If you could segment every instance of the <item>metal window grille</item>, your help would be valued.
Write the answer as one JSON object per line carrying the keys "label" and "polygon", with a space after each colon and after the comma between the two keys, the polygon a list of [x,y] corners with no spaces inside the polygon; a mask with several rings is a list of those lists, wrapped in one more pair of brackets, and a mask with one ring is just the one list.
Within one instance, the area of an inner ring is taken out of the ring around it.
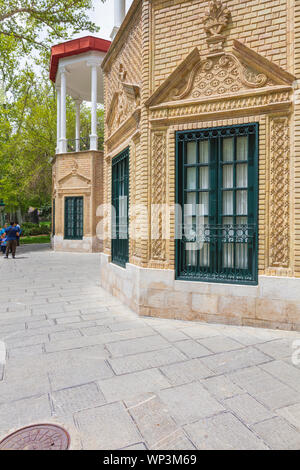
{"label": "metal window grille", "polygon": [[177,221],[177,230],[180,235],[176,243],[176,270],[177,278],[205,281],[251,284],[257,283],[257,199],[258,176],[257,171],[258,149],[258,124],[250,124],[180,132],[176,133],[176,198],[183,210],[182,221]]}
{"label": "metal window grille", "polygon": [[65,233],[64,238],[74,240],[81,240],[83,237],[83,197],[65,197]]}
{"label": "metal window grille", "polygon": [[115,210],[115,213],[112,218],[112,262],[124,267],[128,261],[129,255],[128,224],[129,194],[129,149],[127,148],[112,160],[112,204]]}

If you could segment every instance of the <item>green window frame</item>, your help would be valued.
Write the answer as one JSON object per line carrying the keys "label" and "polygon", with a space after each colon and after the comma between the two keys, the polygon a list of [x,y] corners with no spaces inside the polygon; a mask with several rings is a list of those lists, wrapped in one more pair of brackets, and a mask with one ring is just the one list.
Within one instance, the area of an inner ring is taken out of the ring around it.
{"label": "green window frame", "polygon": [[176,279],[239,284],[257,284],[258,208],[258,150],[259,128],[258,123],[210,128],[188,131],[180,131],[176,133],[176,201],[182,209],[181,216],[177,215],[176,264]]}
{"label": "green window frame", "polygon": [[65,220],[64,239],[75,240],[83,240],[83,199],[82,195],[77,197],[65,197]]}
{"label": "green window frame", "polygon": [[112,205],[114,209],[112,216],[112,231],[111,254],[111,258],[112,262],[124,268],[129,259],[129,240],[128,233],[129,219],[128,215],[129,207],[129,147],[112,159]]}

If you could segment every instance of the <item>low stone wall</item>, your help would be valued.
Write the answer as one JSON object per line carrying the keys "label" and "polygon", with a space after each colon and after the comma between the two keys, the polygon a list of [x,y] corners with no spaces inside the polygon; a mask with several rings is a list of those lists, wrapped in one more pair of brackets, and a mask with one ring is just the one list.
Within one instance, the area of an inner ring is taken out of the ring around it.
{"label": "low stone wall", "polygon": [[51,241],[51,246],[55,251],[76,252],[85,252],[87,253],[98,252],[102,249],[100,242],[97,237],[85,237],[81,240],[68,240],[61,236],[55,235]]}
{"label": "low stone wall", "polygon": [[264,327],[277,329],[300,330],[300,279],[265,276],[259,276],[259,282],[257,286],[252,286],[183,281],[175,280],[175,274],[173,270],[166,270],[142,268],[128,263],[124,269],[110,262],[109,256],[101,253],[101,285],[141,315],[187,320]]}

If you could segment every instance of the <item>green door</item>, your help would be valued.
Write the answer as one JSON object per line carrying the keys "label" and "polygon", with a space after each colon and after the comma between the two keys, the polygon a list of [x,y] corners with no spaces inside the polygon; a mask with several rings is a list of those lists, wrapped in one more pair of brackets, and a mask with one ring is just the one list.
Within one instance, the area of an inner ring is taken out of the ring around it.
{"label": "green door", "polygon": [[124,267],[128,261],[129,255],[128,224],[129,185],[129,149],[127,149],[113,159],[112,164],[112,204],[113,208],[112,219],[112,262]]}
{"label": "green door", "polygon": [[63,238],[73,240],[81,240],[83,237],[83,197],[65,197],[65,234]]}

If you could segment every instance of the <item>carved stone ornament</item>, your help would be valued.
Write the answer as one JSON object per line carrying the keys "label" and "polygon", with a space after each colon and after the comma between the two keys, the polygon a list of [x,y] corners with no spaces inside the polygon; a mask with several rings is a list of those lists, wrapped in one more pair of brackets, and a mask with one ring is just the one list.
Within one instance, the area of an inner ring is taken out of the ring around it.
{"label": "carved stone ornament", "polygon": [[201,97],[207,97],[215,95],[221,95],[231,93],[235,93],[244,89],[261,88],[265,86],[275,84],[265,74],[256,72],[248,66],[244,66],[233,54],[229,53],[205,59],[195,65],[186,81],[183,85],[181,89],[179,87],[171,92],[168,99],[172,101],[175,100],[181,100],[185,98],[190,99],[197,99]]}
{"label": "carved stone ornament", "polygon": [[126,83],[127,73],[122,63],[119,66],[119,81],[117,90],[114,93],[108,110],[106,122],[108,127],[108,133],[109,135],[119,128],[135,111],[140,105],[140,87],[135,84]]}
{"label": "carved stone ornament", "polygon": [[73,178],[77,178],[84,183],[89,185],[91,182],[90,178],[82,174],[78,171],[79,167],[78,163],[74,158],[71,162],[71,171],[67,174],[58,180],[58,185],[60,186]]}
{"label": "carved stone ornament", "polygon": [[207,35],[207,41],[210,51],[217,52],[221,50],[223,46],[226,37],[221,34],[227,26],[229,22],[230,16],[230,12],[228,8],[224,6],[220,0],[212,0],[209,4],[209,10],[206,11],[203,19],[204,29]]}
{"label": "carved stone ornament", "polygon": [[72,165],[72,169],[71,171],[73,175],[76,175],[78,171],[78,164],[76,160],[73,160]]}

